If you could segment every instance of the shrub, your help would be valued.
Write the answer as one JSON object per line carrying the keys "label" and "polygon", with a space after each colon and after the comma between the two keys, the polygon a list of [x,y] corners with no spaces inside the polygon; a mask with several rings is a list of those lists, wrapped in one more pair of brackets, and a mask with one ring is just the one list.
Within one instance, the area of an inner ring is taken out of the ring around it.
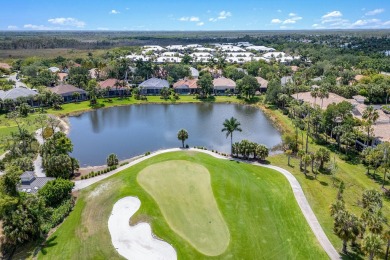
{"label": "shrub", "polygon": [[189,147],[189,145],[187,143],[185,147],[188,149]]}
{"label": "shrub", "polygon": [[38,191],[38,193],[45,201],[47,206],[55,206],[61,203],[64,199],[68,197],[74,185],[74,183],[68,180],[64,180],[64,179],[59,178],[54,180],[50,181]]}
{"label": "shrub", "polygon": [[115,154],[110,154],[107,158],[107,166],[109,166],[118,165],[119,161],[117,155]]}
{"label": "shrub", "polygon": [[149,151],[145,153],[145,156],[147,156],[151,154]]}

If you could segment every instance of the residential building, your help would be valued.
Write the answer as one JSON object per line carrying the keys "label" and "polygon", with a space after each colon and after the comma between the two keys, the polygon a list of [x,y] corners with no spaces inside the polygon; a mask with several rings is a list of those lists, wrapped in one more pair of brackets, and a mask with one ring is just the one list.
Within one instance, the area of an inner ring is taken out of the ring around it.
{"label": "residential building", "polygon": [[169,88],[169,82],[166,80],[158,78],[151,78],[143,82],[139,85],[141,92],[141,94],[146,95],[159,95],[161,91],[161,89],[165,87]]}
{"label": "residential building", "polygon": [[198,79],[197,78],[191,79],[186,79],[188,78],[177,81],[179,82],[174,83],[173,88],[174,89],[176,93],[183,94],[194,94],[198,92],[198,87],[197,83]]}
{"label": "residential building", "polygon": [[64,103],[76,101],[74,94],[75,92],[79,93],[79,98],[78,96],[77,101],[87,100],[87,94],[85,90],[81,89],[69,84],[61,84],[49,89],[52,93],[55,93],[62,96],[64,99]]}
{"label": "residential building", "polygon": [[103,81],[99,82],[98,81],[99,87],[99,88],[106,91],[105,95],[110,97],[113,96],[118,96],[122,95],[125,90],[126,92],[126,88],[122,86],[127,86],[127,82],[125,85],[123,81],[120,81],[114,78],[110,78]]}
{"label": "residential building", "polygon": [[25,171],[20,177],[21,181],[19,185],[17,186],[17,190],[21,192],[32,193],[37,193],[39,189],[41,189],[46,183],[50,181],[55,180],[55,178],[51,177],[39,177],[35,176],[34,172],[30,171]]}
{"label": "residential building", "polygon": [[284,86],[288,84],[289,83],[293,83],[293,79],[292,76],[285,76],[281,78],[281,85]]}
{"label": "residential building", "polygon": [[235,92],[236,84],[233,80],[223,77],[220,77],[213,80],[214,95],[215,94],[225,94],[228,90],[232,93],[234,93]]}
{"label": "residential building", "polygon": [[190,73],[191,77],[197,79],[199,76],[199,71],[196,69],[192,67],[188,68],[190,69]]}
{"label": "residential building", "polygon": [[261,77],[255,77],[260,86],[260,92],[266,92],[268,85],[268,81]]}
{"label": "residential building", "polygon": [[61,73],[57,73],[57,78],[58,78],[60,82],[65,82],[68,78],[68,73],[60,72]]}
{"label": "residential building", "polygon": [[11,99],[15,101],[20,97],[23,97],[28,99],[32,102],[30,104],[32,105],[34,95],[35,96],[39,94],[34,90],[28,88],[20,87],[16,87],[6,91],[0,91],[0,99],[3,100],[7,99]]}

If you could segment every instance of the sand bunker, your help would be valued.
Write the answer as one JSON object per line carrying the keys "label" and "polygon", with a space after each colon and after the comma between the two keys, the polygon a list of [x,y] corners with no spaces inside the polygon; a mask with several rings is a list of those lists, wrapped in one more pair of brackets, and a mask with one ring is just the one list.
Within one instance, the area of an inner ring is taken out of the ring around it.
{"label": "sand bunker", "polygon": [[113,208],[112,213],[108,221],[108,226],[113,245],[119,254],[128,259],[177,259],[176,251],[171,245],[161,240],[154,238],[149,224],[145,223],[140,223],[134,226],[130,226],[129,223],[130,218],[140,207],[141,203],[139,199],[135,197],[125,197],[116,202]]}

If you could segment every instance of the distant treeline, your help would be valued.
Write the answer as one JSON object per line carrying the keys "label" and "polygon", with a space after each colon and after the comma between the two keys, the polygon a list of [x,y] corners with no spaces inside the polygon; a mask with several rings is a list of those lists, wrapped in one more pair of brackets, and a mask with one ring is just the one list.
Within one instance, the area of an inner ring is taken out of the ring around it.
{"label": "distant treeline", "polygon": [[200,44],[217,43],[222,43],[249,42],[259,45],[264,45],[280,49],[279,47],[298,47],[309,43],[331,47],[351,49],[368,53],[379,52],[390,50],[390,30],[328,30],[326,31],[201,31],[179,32],[170,31],[168,32],[123,32],[108,31],[104,32],[92,31],[52,31],[48,32],[26,31],[0,32],[0,50],[31,49],[48,49],[61,48],[84,49],[100,49],[127,46],[154,45],[189,44],[196,43]]}

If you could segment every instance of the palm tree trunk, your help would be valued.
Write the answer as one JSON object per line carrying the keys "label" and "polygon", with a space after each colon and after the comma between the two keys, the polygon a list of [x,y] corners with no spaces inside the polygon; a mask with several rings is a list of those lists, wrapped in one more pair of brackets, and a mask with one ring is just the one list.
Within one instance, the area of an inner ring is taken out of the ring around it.
{"label": "palm tree trunk", "polygon": [[182,140],[182,146],[184,149],[184,140]]}
{"label": "palm tree trunk", "polygon": [[385,168],[384,173],[383,179],[382,188],[384,188],[386,178],[387,172],[387,168]]}
{"label": "palm tree trunk", "polygon": [[232,143],[233,133],[231,133],[231,155],[233,155],[232,152]]}
{"label": "palm tree trunk", "polygon": [[390,238],[387,243],[386,253],[385,256],[385,260],[388,260],[389,256],[390,241]]}
{"label": "palm tree trunk", "polygon": [[343,240],[343,244],[342,251],[345,255],[347,252],[347,240]]}

